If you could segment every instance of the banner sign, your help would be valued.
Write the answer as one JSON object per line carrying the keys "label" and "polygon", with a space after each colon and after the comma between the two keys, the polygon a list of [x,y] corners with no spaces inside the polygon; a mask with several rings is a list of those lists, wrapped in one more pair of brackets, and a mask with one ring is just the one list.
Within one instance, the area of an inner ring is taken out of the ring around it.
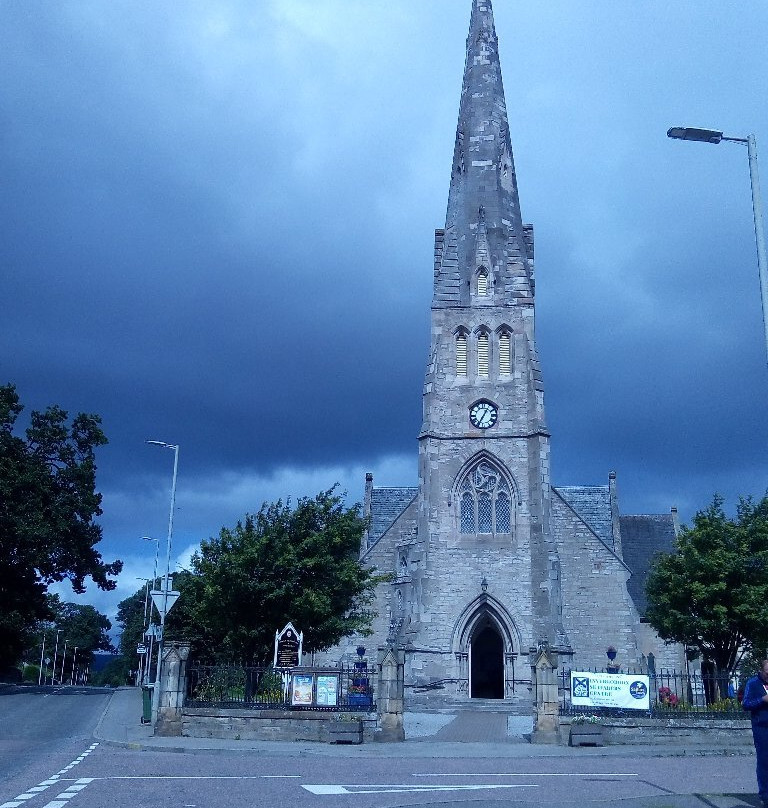
{"label": "banner sign", "polygon": [[571,671],[571,705],[577,707],[605,707],[644,710],[650,710],[649,687],[649,677],[642,675],[630,675]]}

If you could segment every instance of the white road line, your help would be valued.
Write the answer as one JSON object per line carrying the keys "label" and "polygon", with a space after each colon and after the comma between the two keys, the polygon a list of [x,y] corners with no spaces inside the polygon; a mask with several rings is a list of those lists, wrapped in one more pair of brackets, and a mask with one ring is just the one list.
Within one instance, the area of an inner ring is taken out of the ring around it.
{"label": "white road line", "polygon": [[414,773],[412,777],[572,777],[639,777],[638,773],[597,773],[580,771],[575,773],[529,773],[525,772],[519,773]]}
{"label": "white road line", "polygon": [[455,791],[470,791],[527,788],[538,788],[537,784],[497,784],[449,785],[420,786],[416,785],[333,785],[326,784],[310,785],[301,785],[304,789],[316,795],[352,795],[386,793],[421,793]]}
{"label": "white road line", "polygon": [[[99,743],[94,743],[78,758],[56,774],[41,782],[36,786],[17,796],[12,800],[0,804],[0,808],[17,808],[44,791],[52,785],[61,783],[61,776],[87,756],[97,747]],[[92,782],[92,778],[80,778],[75,783],[81,784],[79,788],[70,787],[53,801],[42,808],[60,808],[69,799],[77,793],[89,783]]]}
{"label": "white road line", "polygon": [[249,780],[278,778],[300,778],[302,775],[271,775],[241,776],[199,775],[126,775],[122,776],[97,777],[93,780]]}

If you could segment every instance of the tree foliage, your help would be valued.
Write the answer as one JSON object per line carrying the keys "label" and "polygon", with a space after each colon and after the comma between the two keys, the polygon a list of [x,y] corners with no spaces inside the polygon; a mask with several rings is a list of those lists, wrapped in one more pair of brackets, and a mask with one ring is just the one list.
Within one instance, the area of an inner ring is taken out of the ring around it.
{"label": "tree foliage", "polygon": [[271,660],[275,632],[291,620],[304,634],[304,650],[309,652],[330,647],[354,632],[369,634],[372,615],[367,609],[377,584],[389,578],[359,564],[359,545],[366,526],[358,505],[346,509],[333,488],[312,498],[300,498],[295,508],[280,501],[263,507],[256,515],[248,515],[232,529],[223,527],[218,537],[204,541],[192,560],[192,574],[177,577],[176,586],[182,594],[166,622],[169,632],[184,633],[192,640],[197,658],[257,661]]}
{"label": "tree foliage", "polygon": [[101,514],[101,496],[95,490],[95,448],[107,443],[97,416],[80,413],[70,423],[67,412],[54,405],[43,412],[33,411],[23,438],[13,433],[22,408],[14,385],[0,386],[0,666],[13,663],[28,642],[36,620],[52,618],[45,597],[48,585],[68,579],[76,593],[85,592],[85,579],[90,576],[99,588],[111,591],[116,583],[109,578],[121,572],[122,562],[104,563],[95,546],[101,539],[101,527],[93,520]]}
{"label": "tree foliage", "polygon": [[685,644],[716,664],[719,671],[731,673],[739,662],[740,654],[753,648],[766,648],[768,642],[768,497],[756,503],[749,499],[740,499],[735,519],[728,518],[723,509],[723,499],[717,494],[708,508],[695,514],[692,528],[683,528],[678,537],[675,553],[656,557],[646,585],[649,607],[645,615],[663,640]]}

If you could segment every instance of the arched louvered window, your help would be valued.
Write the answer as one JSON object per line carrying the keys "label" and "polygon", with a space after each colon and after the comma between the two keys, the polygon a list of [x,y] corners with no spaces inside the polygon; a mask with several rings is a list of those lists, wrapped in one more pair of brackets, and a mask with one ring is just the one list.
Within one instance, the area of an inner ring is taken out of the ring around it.
{"label": "arched louvered window", "polygon": [[467,338],[465,334],[458,334],[456,338],[456,376],[465,377],[468,375],[467,349]]}
{"label": "arched louvered window", "polygon": [[502,375],[507,375],[511,374],[511,340],[509,332],[502,332],[499,336],[499,373]]}
{"label": "arched louvered window", "polygon": [[480,333],[477,338],[477,372],[478,376],[485,377],[489,377],[489,338],[487,333]]}
{"label": "arched louvered window", "polygon": [[512,532],[513,523],[512,500],[510,486],[502,474],[488,460],[482,460],[467,473],[458,488],[460,507],[460,533],[465,534],[508,534]]}
{"label": "arched louvered window", "polygon": [[488,272],[482,267],[477,274],[477,296],[487,296],[489,289],[489,279]]}

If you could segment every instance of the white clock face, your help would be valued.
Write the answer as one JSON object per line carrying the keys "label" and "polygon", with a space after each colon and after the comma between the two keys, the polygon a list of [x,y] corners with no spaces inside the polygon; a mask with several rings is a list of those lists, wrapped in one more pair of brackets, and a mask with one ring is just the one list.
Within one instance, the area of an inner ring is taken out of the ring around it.
{"label": "white clock face", "polygon": [[492,403],[483,401],[476,404],[470,409],[470,421],[473,426],[480,429],[486,429],[491,427],[496,423],[498,416],[498,410]]}

